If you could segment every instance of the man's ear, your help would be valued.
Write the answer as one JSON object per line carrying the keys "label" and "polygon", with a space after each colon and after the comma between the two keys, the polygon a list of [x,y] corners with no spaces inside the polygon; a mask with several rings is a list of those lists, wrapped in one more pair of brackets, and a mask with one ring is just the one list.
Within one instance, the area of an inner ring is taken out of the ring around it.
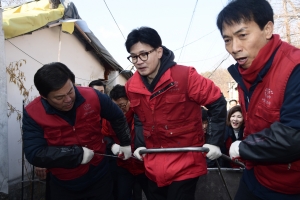
{"label": "man's ear", "polygon": [[159,59],[162,57],[163,53],[163,48],[162,47],[158,47],[157,50],[158,55]]}
{"label": "man's ear", "polygon": [[47,100],[47,98],[40,94],[40,95],[43,99]]}
{"label": "man's ear", "polygon": [[273,22],[269,21],[265,26],[264,28],[265,34],[267,40],[271,39],[271,38],[273,34],[274,26]]}

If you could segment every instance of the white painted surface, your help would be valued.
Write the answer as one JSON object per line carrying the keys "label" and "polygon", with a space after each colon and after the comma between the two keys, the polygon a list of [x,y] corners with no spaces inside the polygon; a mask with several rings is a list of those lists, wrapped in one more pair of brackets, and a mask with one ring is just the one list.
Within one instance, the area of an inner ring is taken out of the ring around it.
{"label": "white painted surface", "polygon": [[[2,28],[2,22],[0,25],[0,192],[8,194],[8,141],[8,129],[7,108],[7,95],[6,90],[7,92],[6,83],[6,73],[5,62],[4,41],[4,34]],[[2,21],[2,8],[0,8],[0,21]]]}
{"label": "white painted surface", "polygon": [[[39,68],[44,64],[59,61],[67,65],[76,76],[76,83],[84,86],[88,86],[89,82],[95,79],[104,78],[104,69],[92,53],[85,50],[85,46],[73,35],[62,33],[60,35],[60,26],[51,28],[47,28],[33,32],[33,33],[10,39],[5,41],[6,62],[5,66],[9,66],[10,63],[25,59],[26,63],[19,70],[25,73],[26,79],[25,86],[28,90],[32,85],[33,89],[30,93],[30,100],[39,95],[34,85],[33,80],[34,75]],[[16,114],[14,114],[8,118],[8,141],[9,163],[9,182],[19,181],[21,176],[22,152],[21,134],[20,125],[16,118]],[[7,80],[7,101],[11,104],[18,110],[22,111],[22,102],[23,98],[17,86]],[[126,80],[121,76],[115,81],[125,84]],[[61,42],[60,51],[59,50],[59,42]],[[11,43],[15,45],[14,47]]]}

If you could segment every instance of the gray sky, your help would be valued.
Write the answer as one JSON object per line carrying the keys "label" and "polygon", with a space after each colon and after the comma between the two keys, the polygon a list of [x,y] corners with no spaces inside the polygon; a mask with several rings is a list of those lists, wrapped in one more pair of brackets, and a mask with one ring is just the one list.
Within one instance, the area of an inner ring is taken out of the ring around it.
{"label": "gray sky", "polygon": [[[72,0],[77,8],[82,19],[86,21],[89,27],[120,65],[125,69],[129,69],[131,65],[126,58],[129,55],[124,47],[125,39],[131,30],[143,26],[148,26],[157,30],[161,37],[164,45],[175,53],[175,61],[179,64],[190,66],[194,66],[198,72],[213,71],[221,62],[224,58],[228,57],[220,67],[227,67],[234,62],[225,49],[224,43],[216,26],[216,19],[218,14],[227,3],[227,0],[194,0],[147,0],[89,0],[85,1],[79,0]],[[185,48],[180,48],[185,44]]]}

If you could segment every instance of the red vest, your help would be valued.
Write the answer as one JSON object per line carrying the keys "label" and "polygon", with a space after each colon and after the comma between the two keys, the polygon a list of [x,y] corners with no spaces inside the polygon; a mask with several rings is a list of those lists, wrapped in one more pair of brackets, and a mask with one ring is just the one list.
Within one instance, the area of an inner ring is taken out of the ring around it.
{"label": "red vest", "polygon": [[[133,158],[126,159],[128,160],[117,159],[117,162],[118,166],[122,167],[128,170],[131,174],[136,175],[138,175],[144,173],[145,171],[144,163],[143,162]],[[134,143],[135,133],[133,116],[134,114],[132,110],[129,110],[125,115],[129,126],[131,131],[131,147],[133,153],[134,151]],[[102,133],[103,135],[107,136],[112,137],[115,142],[115,143],[120,144],[120,143],[117,137],[110,124],[107,120],[103,119],[102,126],[103,124]]]}
{"label": "red vest", "polygon": [[[130,105],[141,121],[143,125],[146,148],[194,147],[199,146],[203,146],[204,142],[204,136],[202,128],[201,111],[200,106],[197,102],[193,101],[189,98],[189,93],[198,94],[202,93],[201,89],[209,93],[219,92],[220,96],[220,91],[215,89],[212,82],[208,82],[207,85],[193,87],[189,85],[189,80],[192,67],[180,66],[176,65],[167,70],[162,76],[154,89],[153,93],[149,92],[142,81],[140,76],[137,72],[133,76],[126,84],[127,95],[130,100]],[[205,156],[200,152],[182,152],[178,153],[167,153],[147,154],[144,158],[144,162],[146,170],[146,175],[153,181],[157,183],[159,187],[168,185],[175,181],[179,181],[197,177],[207,173],[207,169]],[[203,77],[197,75],[198,80],[203,79]],[[211,98],[210,101],[215,101],[216,99]]]}
{"label": "red vest", "polygon": [[[47,114],[41,102],[41,97],[37,98],[26,107],[26,110],[31,118],[44,129],[44,138],[46,139],[49,146],[67,146],[74,145],[83,146],[93,150],[98,153],[105,153],[105,145],[103,142],[103,135],[100,134],[101,130],[100,104],[99,99],[95,91],[91,88],[77,87],[80,93],[86,100],[76,109],[76,121],[74,127],[57,115]],[[103,158],[103,156],[95,155],[89,163],[82,165],[82,164],[77,167],[72,169],[56,168],[50,168],[51,173],[61,180],[69,180],[77,178],[85,174],[89,170],[89,166],[92,165],[97,166]]]}
{"label": "red vest", "polygon": [[[244,98],[244,91],[238,86],[239,98],[243,113],[246,113],[246,117],[244,117],[245,122],[244,137],[270,127],[270,125],[276,121],[280,121],[280,111],[283,102],[286,85],[290,76],[296,65],[300,63],[300,50],[293,47],[288,44],[283,42],[277,52],[272,65],[262,82],[258,84],[254,91],[247,109],[251,112],[246,112]],[[283,164],[261,165],[253,163],[247,161],[247,168],[254,168],[255,175],[257,179],[261,184],[270,189],[281,193],[292,194],[298,194],[300,191],[300,160],[295,162],[287,164]]]}

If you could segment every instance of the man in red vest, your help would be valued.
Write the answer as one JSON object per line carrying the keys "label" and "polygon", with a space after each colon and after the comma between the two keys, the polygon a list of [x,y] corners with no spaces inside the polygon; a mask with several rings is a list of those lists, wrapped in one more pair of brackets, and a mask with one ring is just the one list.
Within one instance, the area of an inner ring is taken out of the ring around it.
{"label": "man in red vest", "polygon": [[[139,160],[135,158],[130,158],[124,161],[125,160],[118,159],[116,164],[118,165],[115,170],[117,182],[117,199],[114,200],[135,199],[136,196],[142,197],[142,189],[144,192],[146,197],[148,197],[148,179],[145,175],[145,170],[144,163]],[[131,145],[133,151],[134,149],[134,141],[136,132],[140,131],[135,129],[134,124],[134,112],[130,106],[130,102],[126,94],[125,86],[117,84],[112,89],[109,95],[113,102],[117,104],[123,112],[127,120],[129,126],[131,130],[131,138],[132,142]],[[106,136],[107,148],[110,147],[111,151],[114,155],[118,154],[120,146],[117,138],[108,121],[104,120],[103,123],[102,134]],[[140,185],[140,190],[135,190],[135,186],[136,184]]]}
{"label": "man in red vest", "polygon": [[240,157],[246,161],[246,169],[243,174],[235,199],[239,200],[266,199],[278,200],[283,199],[300,199],[300,102],[300,50],[281,40],[279,35],[273,34],[274,22],[272,8],[267,0],[236,0],[231,2],[218,14],[217,24],[225,43],[226,49],[233,57],[238,62],[227,69],[238,84],[239,99],[245,122],[244,137],[243,141],[235,141],[231,146],[229,151],[231,158]]}
{"label": "man in red vest", "polygon": [[[136,66],[137,71],[128,81],[125,86],[127,95],[130,102],[130,106],[138,117],[143,127],[143,135],[136,135],[136,139],[142,142],[135,145],[137,148],[133,154],[138,158],[144,161],[146,176],[150,179],[149,184],[149,199],[191,200],[195,198],[195,191],[198,177],[207,173],[206,157],[200,152],[191,152],[163,153],[140,155],[140,149],[154,148],[207,147],[210,151],[206,156],[211,160],[217,159],[221,154],[219,146],[222,144],[225,125],[226,111],[226,102],[219,88],[210,80],[198,74],[195,68],[178,65],[174,62],[174,56],[173,52],[163,46],[161,39],[156,30],[148,27],[142,27],[132,31],[128,36],[125,44],[127,50],[131,55],[127,58]],[[205,139],[202,127],[201,111],[200,106],[202,105],[206,106],[211,117],[211,128],[208,132]]]}
{"label": "man in red vest", "polygon": [[109,200],[113,199],[112,194],[113,185],[111,176],[108,170],[108,163],[106,158],[98,154],[104,154],[106,146],[101,133],[101,119],[104,118],[109,121],[120,142],[120,147],[119,154],[124,156],[124,160],[131,156],[131,146],[130,131],[125,117],[121,110],[116,104],[111,101],[109,97],[92,88],[86,87],[78,87],[74,86],[75,80],[74,74],[63,64],[58,62],[43,65],[36,73],[34,77],[34,84],[41,95],[35,99],[24,109],[23,118],[23,138],[24,150],[26,158],[31,164],[38,167],[47,168],[50,172],[50,196],[52,200],[101,199]]}

